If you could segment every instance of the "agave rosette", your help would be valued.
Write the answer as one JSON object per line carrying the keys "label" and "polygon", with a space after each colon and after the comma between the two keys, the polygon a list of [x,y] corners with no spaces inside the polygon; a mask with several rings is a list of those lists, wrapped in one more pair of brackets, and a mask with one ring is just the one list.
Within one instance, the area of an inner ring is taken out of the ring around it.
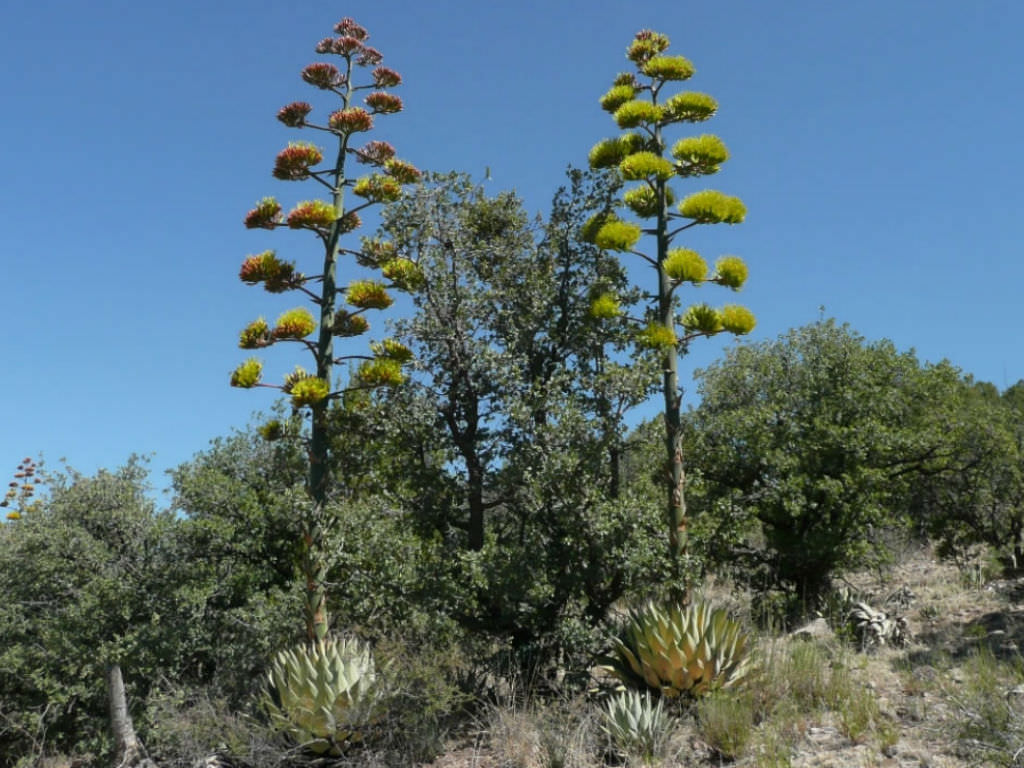
{"label": "agave rosette", "polygon": [[282,651],[277,655],[268,674],[268,687],[264,690],[263,702],[274,728],[286,733],[299,744],[318,754],[341,755],[349,746],[364,741],[367,729],[380,718],[379,686],[374,661],[367,647],[355,640],[343,639],[326,639],[309,646],[304,645]]}
{"label": "agave rosette", "polygon": [[621,635],[614,638],[612,654],[604,659],[604,668],[626,685],[639,689],[650,688],[671,699],[684,695],[698,697],[716,689],[733,686],[744,680],[752,670],[750,639],[739,623],[729,617],[724,610],[714,609],[707,603],[699,602],[686,607],[674,606],[664,610],[651,603],[631,612],[629,620]]}

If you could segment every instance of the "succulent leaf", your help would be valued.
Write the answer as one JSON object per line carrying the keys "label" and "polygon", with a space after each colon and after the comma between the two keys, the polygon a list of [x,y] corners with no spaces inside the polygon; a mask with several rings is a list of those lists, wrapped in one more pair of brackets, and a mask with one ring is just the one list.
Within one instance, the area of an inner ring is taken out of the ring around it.
{"label": "succulent leaf", "polygon": [[381,717],[379,689],[374,661],[367,648],[356,640],[338,640],[329,638],[314,644],[281,651],[275,659],[267,676],[268,685],[264,689],[262,701],[274,728],[285,733],[294,741],[315,753],[339,756],[348,748],[363,739],[363,733]]}
{"label": "succulent leaf", "polygon": [[630,618],[619,637],[613,639],[612,654],[603,659],[603,668],[628,686],[639,689],[649,688],[668,698],[683,696],[698,697],[718,688],[728,687],[742,683],[753,668],[749,636],[724,611],[711,609],[706,603],[696,603],[687,607],[673,606],[664,612],[651,602],[630,614]]}

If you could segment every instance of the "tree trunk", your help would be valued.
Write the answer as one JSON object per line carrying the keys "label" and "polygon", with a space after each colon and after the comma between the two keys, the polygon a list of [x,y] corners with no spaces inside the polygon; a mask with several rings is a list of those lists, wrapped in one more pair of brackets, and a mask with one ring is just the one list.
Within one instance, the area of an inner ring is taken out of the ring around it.
{"label": "tree trunk", "polygon": [[134,766],[141,768],[156,768],[156,764],[147,757],[144,749],[135,732],[127,704],[124,684],[120,666],[112,663],[107,669],[107,681],[110,723],[117,749],[117,768],[128,768]]}

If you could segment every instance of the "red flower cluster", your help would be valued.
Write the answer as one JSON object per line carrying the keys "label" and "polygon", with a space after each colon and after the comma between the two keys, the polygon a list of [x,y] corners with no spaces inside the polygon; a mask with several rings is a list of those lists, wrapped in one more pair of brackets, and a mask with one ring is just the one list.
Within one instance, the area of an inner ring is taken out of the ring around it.
{"label": "red flower cluster", "polygon": [[284,262],[277,259],[274,251],[270,250],[259,254],[247,257],[242,264],[239,274],[240,279],[247,284],[255,285],[263,281],[265,289],[271,293],[280,293],[298,287],[305,277],[300,273],[295,273],[295,264],[290,262]]}
{"label": "red flower cluster", "polygon": [[347,310],[338,310],[335,314],[333,323],[331,329],[333,335],[343,337],[351,337],[360,335],[369,330],[369,323],[362,315],[349,313]]}
{"label": "red flower cluster", "polygon": [[402,101],[400,97],[385,92],[379,91],[369,94],[365,99],[365,103],[376,113],[390,114],[402,111]]}
{"label": "red flower cluster", "polygon": [[360,227],[362,223],[360,218],[356,212],[349,212],[338,221],[339,230],[341,234],[346,234]]}
{"label": "red flower cluster", "polygon": [[320,62],[307,65],[302,72],[302,77],[304,81],[318,88],[329,90],[340,86],[344,84],[345,78],[334,65],[327,63]]}
{"label": "red flower cluster", "polygon": [[246,228],[261,228],[272,229],[276,226],[281,223],[281,205],[273,198],[265,198],[257,204],[257,207],[249,211],[245,218],[244,222]]}
{"label": "red flower cluster", "polygon": [[312,106],[305,102],[294,102],[281,108],[278,113],[277,119],[289,127],[302,127],[305,123],[305,119],[312,110]]}
{"label": "red flower cluster", "polygon": [[402,81],[401,75],[394,70],[386,67],[380,66],[373,70],[373,77],[375,85],[382,88],[398,86]]}
{"label": "red flower cluster", "polygon": [[373,119],[370,113],[358,106],[340,110],[331,114],[328,119],[328,127],[345,135],[357,132],[363,132],[371,130],[373,126]]}
{"label": "red flower cluster", "polygon": [[355,61],[361,66],[375,66],[381,63],[383,57],[381,53],[373,47],[367,46],[363,46],[362,51]]}
{"label": "red flower cluster", "polygon": [[335,220],[335,212],[334,207],[327,203],[318,200],[299,203],[289,214],[287,218],[287,223],[290,228],[297,229],[305,228],[317,230],[324,229],[329,229]]}
{"label": "red flower cluster", "polygon": [[350,17],[345,17],[335,25],[334,30],[337,34],[345,36],[350,36],[360,40],[364,40],[368,39],[369,35],[366,29],[357,23]]}
{"label": "red flower cluster", "polygon": [[319,163],[324,159],[320,150],[311,144],[301,143],[291,144],[277,155],[273,172],[274,177],[283,180],[300,180],[308,178],[310,174],[309,168]]}
{"label": "red flower cluster", "polygon": [[393,146],[387,142],[383,141],[371,141],[363,147],[354,151],[359,162],[366,164],[382,165],[387,161],[393,158],[395,154],[395,150]]}

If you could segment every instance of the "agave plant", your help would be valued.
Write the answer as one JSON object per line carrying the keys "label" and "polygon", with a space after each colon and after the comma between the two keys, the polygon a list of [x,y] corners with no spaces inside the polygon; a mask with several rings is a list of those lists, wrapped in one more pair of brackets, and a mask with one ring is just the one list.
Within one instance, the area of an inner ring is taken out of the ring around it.
{"label": "agave plant", "polygon": [[874,647],[889,645],[896,647],[901,647],[907,644],[910,635],[908,623],[905,617],[891,615],[884,611],[875,609],[865,602],[858,602],[848,614],[847,621],[859,643],[862,651]]}
{"label": "agave plant", "polygon": [[636,691],[620,691],[609,698],[603,710],[601,729],[609,738],[615,747],[626,754],[640,754],[646,761],[658,755],[670,734],[674,718],[665,709],[661,700],[653,702],[649,691],[642,694]]}
{"label": "agave plant", "polygon": [[668,698],[684,696],[699,697],[713,690],[733,686],[744,680],[753,669],[750,637],[724,610],[711,608],[708,603],[698,602],[685,607],[676,605],[664,610],[652,603],[630,612],[629,620],[620,635],[613,639],[613,652],[603,659],[603,668],[628,686],[638,689],[650,688]]}
{"label": "agave plant", "polygon": [[298,743],[318,754],[340,755],[351,745],[363,741],[367,730],[380,716],[379,689],[375,665],[368,648],[357,640],[332,638],[282,651],[277,655],[268,674],[268,685],[264,692],[263,701],[274,728],[286,733]]}

